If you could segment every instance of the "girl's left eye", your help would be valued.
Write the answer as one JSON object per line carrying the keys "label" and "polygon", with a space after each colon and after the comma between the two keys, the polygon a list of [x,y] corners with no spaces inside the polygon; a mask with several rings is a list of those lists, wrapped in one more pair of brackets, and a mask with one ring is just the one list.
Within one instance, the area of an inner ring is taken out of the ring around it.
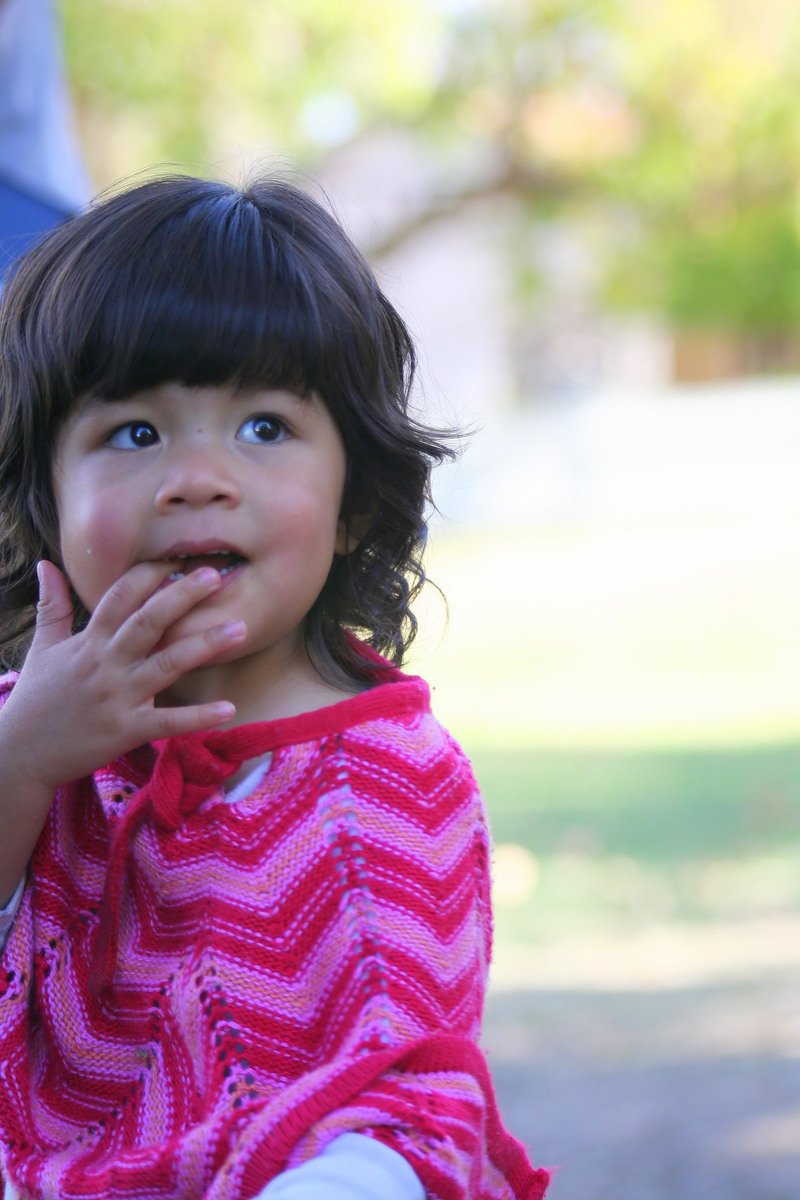
{"label": "girl's left eye", "polygon": [[259,414],[248,419],[242,424],[237,432],[237,439],[253,444],[262,444],[275,442],[283,440],[288,434],[287,426],[280,418],[265,414]]}
{"label": "girl's left eye", "polygon": [[129,450],[146,448],[158,443],[160,439],[156,429],[149,422],[139,421],[132,421],[113,430],[106,440],[108,445],[115,449]]}

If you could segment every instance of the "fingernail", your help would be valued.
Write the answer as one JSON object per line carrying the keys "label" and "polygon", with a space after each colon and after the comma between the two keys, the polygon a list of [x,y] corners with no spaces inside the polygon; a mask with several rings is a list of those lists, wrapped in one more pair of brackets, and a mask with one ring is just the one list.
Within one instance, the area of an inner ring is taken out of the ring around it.
{"label": "fingernail", "polygon": [[39,589],[40,593],[43,586],[43,565],[41,561],[36,563],[36,571]]}
{"label": "fingernail", "polygon": [[228,720],[234,716],[236,712],[235,706],[229,702],[218,702],[211,707],[214,714],[220,721],[224,721]]}
{"label": "fingernail", "polygon": [[197,580],[197,582],[206,585],[219,582],[221,578],[219,574],[214,568],[208,567],[204,567],[192,572],[190,577]]}
{"label": "fingernail", "polygon": [[221,634],[227,638],[235,638],[244,636],[247,631],[246,624],[240,620],[234,620],[224,624],[221,628]]}

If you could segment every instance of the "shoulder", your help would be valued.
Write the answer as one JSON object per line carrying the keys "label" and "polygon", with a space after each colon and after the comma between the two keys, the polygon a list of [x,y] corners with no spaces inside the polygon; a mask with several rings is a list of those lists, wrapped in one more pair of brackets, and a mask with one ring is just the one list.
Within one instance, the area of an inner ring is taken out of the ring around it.
{"label": "shoulder", "polygon": [[388,757],[408,768],[418,764],[428,765],[441,760],[466,763],[466,758],[456,742],[432,711],[429,686],[421,677],[406,675],[397,671],[369,690],[342,703],[339,708],[343,744],[352,750],[357,747],[374,757]]}
{"label": "shoulder", "polygon": [[378,753],[382,748],[410,758],[424,760],[444,754],[448,756],[460,754],[457,743],[432,712],[428,695],[394,695],[394,687],[382,686],[380,695],[372,694],[370,707],[362,713],[360,718],[344,730],[349,744],[360,743],[371,746]]}
{"label": "shoulder", "polygon": [[468,758],[458,743],[432,712],[426,687],[425,699],[416,704],[403,701],[395,706],[388,704],[349,728],[343,735],[342,746],[347,757],[350,776],[357,776],[368,793],[407,798],[416,795],[424,803],[440,803],[449,808],[472,808],[479,799],[477,784]]}

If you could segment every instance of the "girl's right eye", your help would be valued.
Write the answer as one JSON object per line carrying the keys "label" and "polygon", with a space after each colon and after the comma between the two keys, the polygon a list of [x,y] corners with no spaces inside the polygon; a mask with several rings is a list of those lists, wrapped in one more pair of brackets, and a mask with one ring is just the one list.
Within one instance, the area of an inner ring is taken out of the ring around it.
{"label": "girl's right eye", "polygon": [[113,431],[107,438],[107,444],[113,448],[124,450],[132,450],[144,448],[157,444],[160,439],[156,430],[149,422],[133,421],[119,427]]}

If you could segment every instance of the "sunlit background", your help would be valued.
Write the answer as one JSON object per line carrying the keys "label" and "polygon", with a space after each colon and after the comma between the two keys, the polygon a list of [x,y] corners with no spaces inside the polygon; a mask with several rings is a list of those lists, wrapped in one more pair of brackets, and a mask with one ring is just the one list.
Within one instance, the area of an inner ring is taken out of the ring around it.
{"label": "sunlit background", "polygon": [[[432,422],[465,429],[461,462],[439,473],[428,563],[450,606],[430,589],[411,665],[434,684],[437,710],[474,759],[495,837],[496,954],[486,1040],[507,1123],[555,1173],[552,1200],[796,1200],[800,1188],[800,292],[800,25],[794,0],[378,0],[356,6],[333,0],[64,0],[60,13],[78,150],[94,189],[167,167],[241,181],[251,171],[298,165],[307,184],[326,193],[420,339],[419,404]],[[60,198],[78,205],[82,183],[74,170]],[[58,171],[37,180],[44,198],[58,193]],[[0,0],[1,17],[21,0]]]}

